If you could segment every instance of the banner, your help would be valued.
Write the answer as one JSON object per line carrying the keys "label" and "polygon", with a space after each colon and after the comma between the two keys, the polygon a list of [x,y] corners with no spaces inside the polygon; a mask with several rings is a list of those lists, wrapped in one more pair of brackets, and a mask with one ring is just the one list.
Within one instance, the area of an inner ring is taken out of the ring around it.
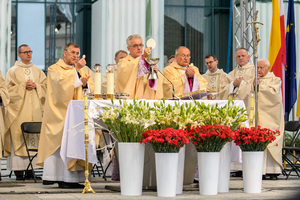
{"label": "banner", "polygon": [[272,9],[273,7],[272,21],[270,37],[269,50],[269,54],[268,59],[270,63],[270,71],[274,73],[276,77],[280,77],[282,81],[282,85],[281,85],[283,105],[284,105],[285,89],[284,91],[285,85],[285,77],[286,55],[286,49],[285,36],[284,17],[284,13],[283,0],[272,0]]}

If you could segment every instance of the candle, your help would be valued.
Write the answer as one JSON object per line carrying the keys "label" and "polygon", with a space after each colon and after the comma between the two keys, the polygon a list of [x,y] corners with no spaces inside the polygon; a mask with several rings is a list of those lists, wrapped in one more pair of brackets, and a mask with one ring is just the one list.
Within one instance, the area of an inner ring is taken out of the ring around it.
{"label": "candle", "polygon": [[250,100],[250,108],[249,119],[249,123],[250,127],[254,126],[254,110],[255,102],[254,93],[252,90]]}
{"label": "candle", "polygon": [[114,74],[113,72],[109,72],[107,75],[107,94],[114,94]]}
{"label": "candle", "polygon": [[107,96],[108,98],[112,98],[114,94],[114,86],[115,88],[114,81],[114,70],[116,67],[116,65],[114,64],[109,64],[106,66],[107,72]]}
{"label": "candle", "polygon": [[93,68],[95,72],[94,77],[94,95],[95,99],[100,99],[101,91],[101,68],[102,68],[100,64],[95,64]]}

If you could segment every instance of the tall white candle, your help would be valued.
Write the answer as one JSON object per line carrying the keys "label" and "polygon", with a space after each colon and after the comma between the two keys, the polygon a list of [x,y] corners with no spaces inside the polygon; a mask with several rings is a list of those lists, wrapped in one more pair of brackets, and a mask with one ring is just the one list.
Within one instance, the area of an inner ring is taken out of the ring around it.
{"label": "tall white candle", "polygon": [[107,94],[114,94],[114,73],[107,73]]}
{"label": "tall white candle", "polygon": [[94,77],[94,94],[101,94],[101,73],[99,72],[95,72]]}

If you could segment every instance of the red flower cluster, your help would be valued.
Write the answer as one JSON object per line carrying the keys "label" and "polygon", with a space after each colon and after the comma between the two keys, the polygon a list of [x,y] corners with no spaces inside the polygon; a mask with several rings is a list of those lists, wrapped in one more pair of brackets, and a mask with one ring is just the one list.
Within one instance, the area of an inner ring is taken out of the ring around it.
{"label": "red flower cluster", "polygon": [[179,152],[180,147],[183,147],[184,145],[189,143],[189,141],[186,130],[180,129],[166,128],[168,129],[152,130],[150,129],[142,133],[142,138],[139,143],[151,143],[152,146],[155,152],[163,153],[178,152]]}
{"label": "red flower cluster", "polygon": [[276,138],[275,134],[276,135],[280,135],[280,133],[278,130],[274,131],[271,130],[266,128],[262,128],[258,125],[257,127],[253,127],[249,128],[243,127],[235,131],[235,144],[240,146],[243,152],[244,151],[264,151],[268,144],[272,143]]}
{"label": "red flower cluster", "polygon": [[189,136],[196,148],[198,152],[218,152],[222,149],[226,142],[232,141],[234,139],[234,135],[232,130],[231,130],[229,126],[223,125],[205,125],[199,126],[194,127],[191,128],[189,132]]}

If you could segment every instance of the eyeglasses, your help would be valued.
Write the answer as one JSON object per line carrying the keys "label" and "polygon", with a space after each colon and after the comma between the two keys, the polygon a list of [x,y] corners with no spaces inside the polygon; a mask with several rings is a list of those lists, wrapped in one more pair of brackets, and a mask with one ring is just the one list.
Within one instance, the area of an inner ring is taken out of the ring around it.
{"label": "eyeglasses", "polygon": [[216,61],[208,61],[210,62],[206,62],[206,65],[210,65],[214,62]]}
{"label": "eyeglasses", "polygon": [[143,48],[144,46],[144,44],[136,44],[132,46],[133,48],[137,49],[138,47]]}
{"label": "eyeglasses", "polygon": [[80,52],[70,51],[66,49],[63,49],[68,52],[69,52],[74,55],[80,56]]}
{"label": "eyeglasses", "polygon": [[32,51],[26,51],[22,52],[19,52],[21,55],[22,53],[27,55],[29,54],[32,54],[34,52]]}
{"label": "eyeglasses", "polygon": [[182,58],[191,58],[191,56],[189,55],[178,55]]}

